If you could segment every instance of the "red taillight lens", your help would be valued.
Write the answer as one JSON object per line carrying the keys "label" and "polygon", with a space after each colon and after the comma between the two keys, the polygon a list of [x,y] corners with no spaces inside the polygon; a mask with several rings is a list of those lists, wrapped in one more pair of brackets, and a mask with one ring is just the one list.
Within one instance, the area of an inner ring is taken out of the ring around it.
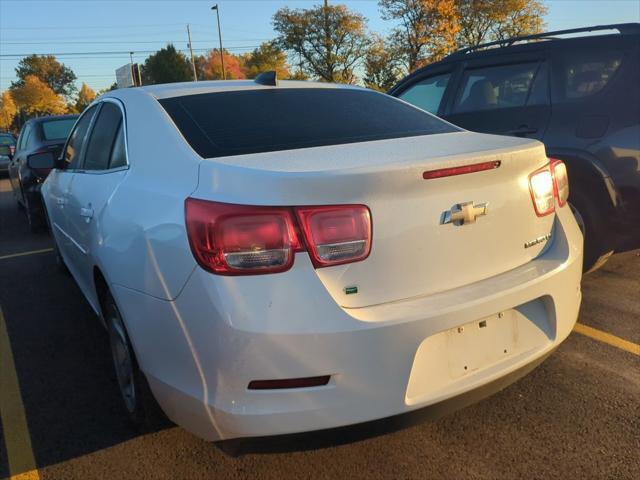
{"label": "red taillight lens", "polygon": [[192,252],[199,265],[211,272],[224,275],[245,275],[284,272],[293,266],[295,252],[305,250],[301,240],[303,235],[306,246],[314,266],[321,267],[364,260],[369,254],[371,247],[371,217],[368,207],[361,205],[350,205],[299,207],[272,207],[236,205],[189,198],[185,202],[186,227]]}
{"label": "red taillight lens", "polygon": [[547,165],[546,166],[532,173],[529,177],[529,185],[534,207],[536,214],[540,217],[548,215],[555,211],[554,190],[554,183],[550,167],[551,166]]}
{"label": "red taillight lens", "polygon": [[554,181],[555,194],[558,201],[559,207],[563,207],[567,202],[569,195],[569,183],[566,165],[561,160],[555,159],[550,159],[551,161],[550,165],[552,174]]}
{"label": "red taillight lens", "polygon": [[207,270],[217,274],[232,275],[274,273],[288,270],[293,264],[295,251],[301,249],[290,208],[233,205],[189,198],[186,202],[186,225],[191,249],[198,263]]}
{"label": "red taillight lens", "polygon": [[347,263],[363,260],[369,255],[371,248],[372,229],[369,209],[363,205],[337,205],[333,206],[309,207],[299,207],[295,209],[301,228],[304,234],[310,256],[315,267],[322,267]]}

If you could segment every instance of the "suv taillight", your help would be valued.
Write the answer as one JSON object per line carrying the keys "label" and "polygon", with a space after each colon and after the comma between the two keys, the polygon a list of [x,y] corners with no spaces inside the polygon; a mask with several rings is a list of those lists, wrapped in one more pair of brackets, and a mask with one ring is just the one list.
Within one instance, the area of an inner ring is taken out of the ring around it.
{"label": "suv taillight", "polygon": [[[312,261],[317,268],[362,260],[369,254],[371,243],[371,222],[368,208],[363,206],[281,207],[246,206],[188,198],[185,203],[186,226],[191,249],[196,260],[203,268],[213,273],[224,275],[249,275],[284,272],[293,266],[295,252],[305,250],[302,240],[304,236]],[[298,218],[302,227],[298,227]]]}
{"label": "suv taillight", "polygon": [[554,159],[550,159],[550,163],[530,174],[529,179],[529,185],[535,213],[540,217],[548,215],[555,211],[555,199],[557,198],[559,207],[563,207],[567,201],[569,193],[569,185],[567,172],[565,164],[560,160]]}

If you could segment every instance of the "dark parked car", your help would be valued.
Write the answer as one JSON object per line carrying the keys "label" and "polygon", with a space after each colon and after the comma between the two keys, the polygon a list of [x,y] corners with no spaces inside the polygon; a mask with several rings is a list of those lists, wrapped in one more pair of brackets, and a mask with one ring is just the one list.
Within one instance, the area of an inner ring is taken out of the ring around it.
{"label": "dark parked car", "polygon": [[15,153],[9,164],[9,176],[14,195],[19,205],[25,209],[31,231],[36,231],[46,225],[40,192],[41,185],[50,171],[51,158],[58,158],[69,133],[79,115],[65,115],[63,116],[49,116],[32,119],[26,122],[21,131],[18,140]]}
{"label": "dark parked car", "polygon": [[509,39],[462,50],[412,73],[391,89],[389,93],[469,130],[534,138],[544,142],[549,157],[562,159],[567,165],[571,184],[569,201],[585,237],[585,270],[602,264],[608,253],[618,248],[622,242],[637,241],[640,222],[640,24],[619,24],[560,31]]}
{"label": "dark parked car", "polygon": [[8,166],[13,155],[15,151],[15,147],[16,143],[15,137],[10,133],[6,133],[0,132],[0,174],[5,174],[8,170]]}

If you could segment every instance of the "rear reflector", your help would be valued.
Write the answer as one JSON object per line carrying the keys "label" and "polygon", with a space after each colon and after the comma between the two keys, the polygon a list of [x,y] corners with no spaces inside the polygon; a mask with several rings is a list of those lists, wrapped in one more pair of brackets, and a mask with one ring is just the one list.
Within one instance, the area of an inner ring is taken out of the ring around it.
{"label": "rear reflector", "polygon": [[501,161],[493,161],[487,162],[463,166],[433,170],[423,172],[423,179],[433,179],[451,176],[454,176],[472,173],[489,170],[496,169],[501,165]]}
{"label": "rear reflector", "polygon": [[271,380],[254,380],[249,383],[248,388],[250,390],[267,390],[284,389],[305,388],[322,386],[327,385],[330,379],[329,375],[325,376],[289,379]]}
{"label": "rear reflector", "polygon": [[323,267],[363,260],[369,255],[371,248],[371,216],[368,208],[363,205],[336,205],[332,206],[312,207],[299,207],[295,209],[307,246],[311,259],[315,267]]}

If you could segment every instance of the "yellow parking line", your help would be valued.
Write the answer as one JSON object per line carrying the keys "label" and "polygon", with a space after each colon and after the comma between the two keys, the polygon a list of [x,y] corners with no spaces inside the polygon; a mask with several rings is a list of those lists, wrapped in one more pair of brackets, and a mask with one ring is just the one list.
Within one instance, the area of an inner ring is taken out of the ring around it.
{"label": "yellow parking line", "polygon": [[10,476],[11,480],[39,480],[39,474],[37,469],[23,404],[16,370],[3,312],[0,307],[0,418],[8,460]]}
{"label": "yellow parking line", "polygon": [[0,256],[0,260],[2,260],[19,257],[24,256],[37,254],[51,252],[53,251],[53,248],[45,248],[47,249],[42,249],[29,251],[6,255],[4,256]]}
{"label": "yellow parking line", "polygon": [[640,345],[623,339],[614,335],[608,333],[580,323],[576,323],[574,327],[574,331],[591,338],[618,348],[636,355],[640,355]]}

